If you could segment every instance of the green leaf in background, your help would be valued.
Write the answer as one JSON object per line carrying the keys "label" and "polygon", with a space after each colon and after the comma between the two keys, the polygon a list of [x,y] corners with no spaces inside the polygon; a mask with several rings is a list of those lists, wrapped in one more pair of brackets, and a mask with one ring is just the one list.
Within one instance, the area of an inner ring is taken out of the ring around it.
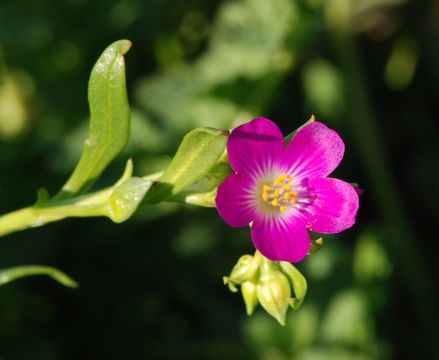
{"label": "green leaf in background", "polygon": [[188,187],[208,173],[223,153],[225,148],[228,137],[228,131],[208,128],[199,128],[190,132],[185,136],[169,166],[153,186],[145,198],[147,203],[153,203],[167,199],[177,194]]}
{"label": "green leaf in background", "polygon": [[307,283],[304,277],[291,263],[287,262],[280,261],[279,265],[282,271],[288,278],[292,287],[294,293],[294,297],[289,300],[289,303],[292,308],[296,310],[300,307],[305,297],[307,290]]}
{"label": "green leaf in background", "polygon": [[111,161],[117,156],[127,143],[130,131],[130,110],[126,92],[124,55],[131,46],[131,42],[127,40],[120,40],[107,47],[93,68],[89,82],[88,95],[90,110],[90,130],[89,135],[85,143],[83,152],[79,162],[74,171],[55,199],[66,198],[85,191],[102,173]]}
{"label": "green leaf in background", "polygon": [[6,269],[0,270],[0,286],[8,283],[18,279],[30,276],[43,275],[48,276],[63,285],[69,287],[74,288],[78,288],[78,283],[71,278],[63,272],[55,268],[47,266],[35,265],[26,265],[22,266],[19,266]]}

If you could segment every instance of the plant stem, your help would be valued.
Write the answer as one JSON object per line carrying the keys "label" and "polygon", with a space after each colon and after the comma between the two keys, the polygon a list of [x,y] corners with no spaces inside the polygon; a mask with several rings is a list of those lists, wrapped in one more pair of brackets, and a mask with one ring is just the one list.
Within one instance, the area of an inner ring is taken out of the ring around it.
{"label": "plant stem", "polygon": [[57,221],[69,217],[83,217],[102,216],[106,214],[106,200],[111,193],[112,188],[108,188],[91,194],[53,203],[48,202],[48,204],[31,206],[8,213],[0,217],[0,236],[29,228],[41,226],[51,222]]}

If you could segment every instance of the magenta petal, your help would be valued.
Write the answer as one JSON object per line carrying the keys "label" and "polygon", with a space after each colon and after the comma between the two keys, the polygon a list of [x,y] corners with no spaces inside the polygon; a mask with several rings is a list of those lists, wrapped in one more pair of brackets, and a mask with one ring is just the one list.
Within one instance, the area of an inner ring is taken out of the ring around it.
{"label": "magenta petal", "polygon": [[255,208],[256,208],[254,194],[254,181],[248,176],[244,174],[230,174],[222,184],[218,188],[216,198],[216,206],[220,216],[230,227],[241,227],[246,226],[253,220]]}
{"label": "magenta petal", "polygon": [[227,148],[230,165],[235,172],[251,174],[261,174],[271,169],[272,165],[279,160],[284,149],[284,139],[282,133],[275,123],[268,119],[260,117],[253,120],[234,129],[230,136],[227,144]]}
{"label": "magenta petal", "polygon": [[300,222],[293,218],[287,219],[272,218],[272,219],[264,218],[259,218],[253,222],[251,233],[252,239],[255,246],[265,257],[275,261],[281,261],[300,262],[308,254],[310,246],[310,237],[305,227],[304,223]]}
{"label": "magenta petal", "polygon": [[344,143],[336,131],[330,129],[322,123],[318,122],[314,122],[305,126],[294,135],[286,150],[284,162],[290,167],[291,174],[304,178],[307,177],[314,178],[325,177],[331,173],[339,164],[344,154]]}
{"label": "magenta petal", "polygon": [[322,179],[313,179],[309,181],[309,185],[316,196],[316,198],[312,206],[313,218],[312,218],[310,230],[321,233],[337,233],[351,227],[355,223],[355,219],[359,206],[359,197],[354,187],[350,184],[338,179],[332,178],[324,178]]}

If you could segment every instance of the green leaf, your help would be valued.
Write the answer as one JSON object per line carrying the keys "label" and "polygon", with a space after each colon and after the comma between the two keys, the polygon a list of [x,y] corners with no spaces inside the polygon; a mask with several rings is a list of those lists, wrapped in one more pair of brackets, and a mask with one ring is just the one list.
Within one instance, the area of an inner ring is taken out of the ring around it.
{"label": "green leaf", "polygon": [[194,193],[203,193],[211,191],[216,189],[226,178],[232,172],[226,151],[224,152],[207,173],[202,177],[185,190]]}
{"label": "green leaf", "polygon": [[294,298],[290,298],[289,303],[292,308],[296,310],[300,307],[305,297],[307,290],[307,283],[304,277],[291,263],[287,262],[280,261],[279,264],[281,270],[288,278],[293,289],[294,294]]}
{"label": "green leaf", "polygon": [[120,223],[128,219],[136,210],[142,201],[145,195],[151,186],[153,181],[146,180],[138,177],[132,177],[121,184],[115,187],[109,199],[109,207],[108,216],[113,222]]}
{"label": "green leaf", "polygon": [[179,193],[204,176],[213,167],[224,151],[228,137],[228,131],[208,128],[199,128],[190,132],[185,136],[169,166],[153,186],[146,196],[145,201],[149,203],[153,203],[165,200]]}
{"label": "green leaf", "polygon": [[216,207],[216,203],[215,201],[217,193],[217,189],[208,192],[200,193],[193,193],[185,197],[185,202],[188,204],[204,207],[207,207],[212,208]]}
{"label": "green leaf", "polygon": [[88,97],[90,109],[90,130],[89,135],[85,143],[82,155],[74,171],[55,199],[67,198],[87,190],[102,173],[108,165],[121,151],[127,143],[130,131],[130,110],[126,91],[124,55],[131,46],[131,42],[127,40],[121,40],[114,43],[107,48],[98,60],[91,73],[88,90]]}
{"label": "green leaf", "polygon": [[19,266],[6,269],[0,271],[0,286],[18,279],[25,277],[39,275],[45,275],[50,277],[56,281],[67,287],[77,288],[79,284],[63,272],[55,268],[47,266],[35,265],[25,265],[23,266]]}

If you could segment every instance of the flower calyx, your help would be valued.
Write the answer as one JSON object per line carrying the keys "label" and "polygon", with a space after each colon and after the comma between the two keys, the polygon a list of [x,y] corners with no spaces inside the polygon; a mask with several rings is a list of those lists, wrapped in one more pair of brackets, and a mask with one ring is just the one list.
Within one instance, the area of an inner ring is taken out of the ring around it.
{"label": "flower calyx", "polygon": [[282,262],[272,261],[262,255],[260,252],[256,251],[254,255],[245,255],[241,256],[228,277],[223,277],[224,283],[233,292],[238,292],[240,288],[246,308],[247,315],[251,315],[259,303],[272,316],[282,325],[285,325],[285,318],[289,306],[296,310],[300,307],[306,294],[306,281],[302,274],[291,264],[287,262]]}

